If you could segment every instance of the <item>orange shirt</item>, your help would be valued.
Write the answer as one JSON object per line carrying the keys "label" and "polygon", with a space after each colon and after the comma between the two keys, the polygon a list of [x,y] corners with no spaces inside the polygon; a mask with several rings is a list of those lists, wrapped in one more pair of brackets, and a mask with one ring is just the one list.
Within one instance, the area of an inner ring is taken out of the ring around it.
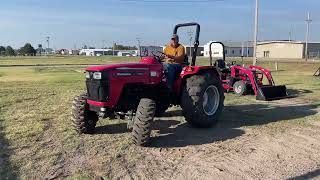
{"label": "orange shirt", "polygon": [[185,54],[185,50],[184,45],[183,47],[180,43],[177,48],[170,46],[172,45],[167,45],[165,49],[164,48],[164,52],[165,54],[177,57],[181,57],[180,58],[173,60],[175,59],[168,59],[164,60],[167,62],[165,63],[178,64],[184,63],[183,62]]}

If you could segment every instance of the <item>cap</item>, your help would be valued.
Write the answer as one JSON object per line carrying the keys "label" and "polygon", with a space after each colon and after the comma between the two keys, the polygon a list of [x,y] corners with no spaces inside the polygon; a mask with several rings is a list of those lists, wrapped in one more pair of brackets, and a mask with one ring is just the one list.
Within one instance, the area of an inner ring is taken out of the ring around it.
{"label": "cap", "polygon": [[173,34],[171,39],[174,40],[172,39],[177,39],[175,40],[179,41],[179,36],[177,34]]}

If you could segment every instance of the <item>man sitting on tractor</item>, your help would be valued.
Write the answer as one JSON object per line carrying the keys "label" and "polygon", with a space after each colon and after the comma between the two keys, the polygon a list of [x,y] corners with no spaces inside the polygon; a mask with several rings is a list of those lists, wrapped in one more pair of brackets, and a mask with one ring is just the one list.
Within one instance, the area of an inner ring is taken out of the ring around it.
{"label": "man sitting on tractor", "polygon": [[163,63],[168,85],[170,91],[173,92],[174,86],[174,82],[177,76],[182,70],[182,64],[184,60],[185,56],[185,48],[180,44],[179,43],[179,36],[175,34],[174,34],[171,39],[170,43],[168,44],[164,50],[165,57],[164,61],[166,62],[164,63]]}

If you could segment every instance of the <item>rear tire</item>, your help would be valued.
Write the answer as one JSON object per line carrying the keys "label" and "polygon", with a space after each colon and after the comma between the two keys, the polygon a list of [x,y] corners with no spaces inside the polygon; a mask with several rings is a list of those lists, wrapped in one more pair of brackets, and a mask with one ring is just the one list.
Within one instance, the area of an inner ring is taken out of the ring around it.
{"label": "rear tire", "polygon": [[241,81],[236,81],[233,86],[233,90],[236,95],[242,96],[246,94],[247,93],[247,89],[246,84],[244,81],[240,80]]}
{"label": "rear tire", "polygon": [[139,103],[134,120],[134,123],[132,133],[133,143],[139,146],[144,146],[148,145],[150,137],[151,129],[151,125],[153,121],[155,115],[156,109],[156,104],[154,100],[146,98],[142,98]]}
{"label": "rear tire", "polygon": [[215,74],[207,73],[206,74],[196,75],[192,76],[186,80],[186,84],[183,90],[182,94],[181,105],[185,119],[187,122],[193,126],[206,128],[211,126],[217,123],[218,119],[220,116],[223,109],[224,97],[224,93],[221,81]]}
{"label": "rear tire", "polygon": [[80,134],[84,133],[87,134],[91,134],[94,132],[96,124],[99,118],[95,111],[91,111],[89,110],[89,106],[87,103],[87,94],[85,93],[83,93],[78,96],[75,97],[73,102],[72,109],[72,121],[74,129]]}

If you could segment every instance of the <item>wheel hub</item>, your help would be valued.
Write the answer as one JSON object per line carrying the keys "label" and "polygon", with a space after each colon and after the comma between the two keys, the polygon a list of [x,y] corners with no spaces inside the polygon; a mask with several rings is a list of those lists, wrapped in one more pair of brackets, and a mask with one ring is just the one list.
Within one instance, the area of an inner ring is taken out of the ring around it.
{"label": "wheel hub", "polygon": [[236,93],[240,93],[242,88],[241,84],[240,86],[236,87],[235,89]]}
{"label": "wheel hub", "polygon": [[214,114],[217,110],[219,106],[219,104],[220,98],[218,89],[214,85],[210,85],[205,91],[203,95],[203,111],[204,111],[206,115],[210,116]]}

